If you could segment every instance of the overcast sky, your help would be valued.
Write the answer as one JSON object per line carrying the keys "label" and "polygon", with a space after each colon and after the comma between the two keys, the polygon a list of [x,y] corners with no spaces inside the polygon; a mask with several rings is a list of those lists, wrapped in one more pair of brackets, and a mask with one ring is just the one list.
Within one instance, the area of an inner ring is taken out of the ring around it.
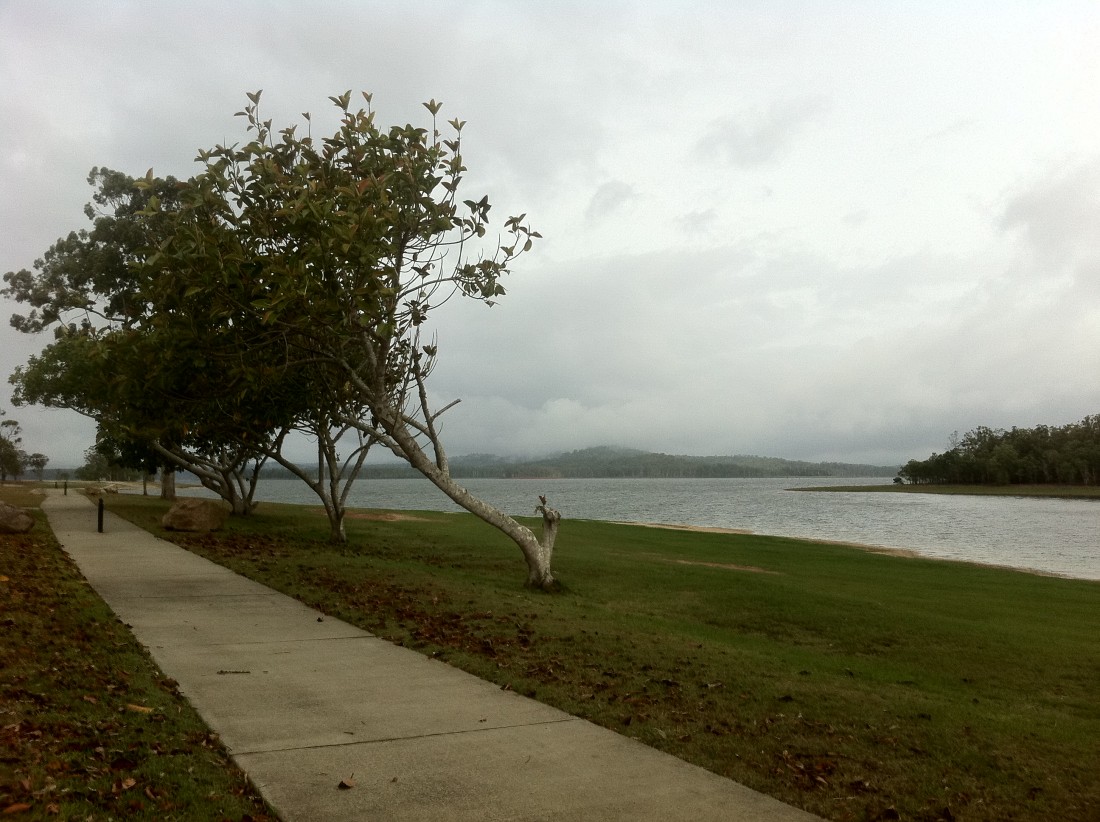
{"label": "overcast sky", "polygon": [[[508,296],[495,307],[452,303],[436,314],[441,356],[433,387],[440,400],[464,399],[444,417],[450,453],[544,454],[605,443],[686,454],[743,454],[896,464],[946,449],[952,430],[1069,423],[1100,411],[1100,9],[1096,2],[540,2],[0,2],[0,273],[30,266],[58,237],[83,226],[92,166],[189,177],[197,150],[241,138],[245,92],[263,88],[262,108],[278,127],[329,114],[328,95],[368,89],[381,123],[428,123],[421,101],[441,100],[444,118],[462,117],[467,199],[489,194],[498,219],[524,212],[545,238],[509,275]],[[55,466],[77,465],[95,426],[70,412],[11,407],[6,380],[0,383],[0,406],[23,425],[25,450],[45,452]],[[0,375],[5,377],[51,339],[18,334],[6,324],[16,305],[0,300]]]}

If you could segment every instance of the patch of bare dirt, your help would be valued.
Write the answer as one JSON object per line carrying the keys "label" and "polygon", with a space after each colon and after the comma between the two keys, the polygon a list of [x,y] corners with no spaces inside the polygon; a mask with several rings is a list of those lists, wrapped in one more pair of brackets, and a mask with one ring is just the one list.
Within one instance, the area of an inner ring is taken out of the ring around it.
{"label": "patch of bare dirt", "polygon": [[345,514],[345,518],[372,521],[394,522],[403,521],[429,521],[428,519],[411,515],[389,512],[349,512]]}
{"label": "patch of bare dirt", "polygon": [[620,524],[635,525],[651,528],[696,532],[726,534],[740,534],[744,535],[753,533],[751,530],[689,525],[685,524],[674,524],[631,522],[625,522]]}
{"label": "patch of bare dirt", "polygon": [[736,564],[678,559],[665,560],[677,564],[709,567],[729,570],[769,574],[776,575],[780,575],[780,572],[753,566],[741,565]]}

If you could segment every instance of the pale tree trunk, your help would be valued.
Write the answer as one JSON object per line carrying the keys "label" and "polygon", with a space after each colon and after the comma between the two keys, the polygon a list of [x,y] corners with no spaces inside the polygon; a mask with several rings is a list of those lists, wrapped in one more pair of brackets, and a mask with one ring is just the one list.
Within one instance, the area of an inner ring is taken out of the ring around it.
{"label": "pale tree trunk", "polygon": [[550,507],[545,496],[539,496],[540,504],[535,508],[536,513],[541,513],[543,518],[542,532],[538,541],[539,549],[537,562],[533,565],[528,561],[529,570],[528,585],[535,588],[547,589],[551,588],[555,582],[551,572],[553,552],[561,518],[560,512]]}
{"label": "pale tree trunk", "polygon": [[161,472],[161,499],[171,501],[176,501],[176,475],[175,470],[170,467],[162,467]]}
{"label": "pale tree trunk", "polygon": [[328,432],[319,425],[317,434],[318,444],[318,478],[315,490],[322,499],[330,525],[330,542],[334,544],[346,544],[347,538],[344,522],[345,510],[342,498],[338,492],[340,463],[335,450],[335,442],[327,436]]}
{"label": "pale tree trunk", "polygon": [[[393,391],[390,387],[369,384],[359,369],[342,359],[335,360],[369,404],[370,420],[342,414],[337,417],[343,423],[358,430],[406,461],[458,505],[508,536],[520,549],[528,568],[527,585],[538,590],[553,591],[560,587],[553,575],[551,562],[561,514],[549,506],[545,497],[540,497],[541,504],[534,509],[543,516],[542,537],[538,539],[531,529],[472,494],[453,479],[435,422],[438,417],[456,404],[456,399],[433,414],[430,410],[424,379],[431,366],[431,354],[425,346],[429,361],[426,368],[422,360],[417,335],[412,344],[413,352],[403,391]],[[368,343],[373,368],[387,357],[373,350],[373,344]],[[417,437],[427,438],[434,455],[433,460],[421,445]],[[405,411],[406,404],[419,405],[420,419]],[[409,389],[415,389],[417,399],[411,399]]]}
{"label": "pale tree trunk", "polygon": [[[335,419],[325,413],[310,421],[313,427],[309,431],[317,438],[317,470],[312,474],[281,454],[282,434],[265,450],[266,455],[277,462],[304,482],[320,498],[330,525],[330,543],[343,544],[347,542],[345,520],[347,500],[353,484],[358,477],[370,448],[374,441],[355,426],[346,424],[334,427]],[[349,431],[354,431],[357,438],[354,448],[348,458],[342,461],[337,449],[340,441]]]}
{"label": "pale tree trunk", "polygon": [[347,537],[344,523],[346,511],[342,505],[335,505],[330,502],[326,506],[326,513],[328,517],[330,525],[330,542],[334,544],[345,544],[347,541]]}
{"label": "pale tree trunk", "polygon": [[[406,460],[445,494],[463,508],[504,533],[520,548],[528,568],[527,585],[540,590],[553,590],[557,585],[551,566],[553,551],[561,517],[560,513],[548,506],[545,497],[540,497],[541,504],[534,510],[543,515],[542,539],[537,538],[533,531],[503,512],[472,494],[451,477],[440,445],[435,437],[431,437],[442,467],[427,456],[405,424],[398,421],[386,427],[390,441],[387,445]],[[395,420],[392,415],[387,422]]]}

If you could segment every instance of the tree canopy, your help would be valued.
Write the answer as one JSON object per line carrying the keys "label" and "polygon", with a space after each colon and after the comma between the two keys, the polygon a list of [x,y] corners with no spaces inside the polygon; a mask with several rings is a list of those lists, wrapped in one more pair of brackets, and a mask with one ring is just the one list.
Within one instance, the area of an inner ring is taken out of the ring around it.
{"label": "tree canopy", "polygon": [[404,459],[455,501],[509,535],[524,552],[532,585],[549,588],[554,582],[549,564],[559,515],[543,501],[536,509],[544,514],[544,538],[468,493],[452,477],[436,421],[454,402],[436,410],[429,405],[427,384],[439,348],[424,332],[432,312],[456,295],[492,304],[505,292],[502,281],[512,264],[539,236],[520,214],[503,221],[504,240],[490,238],[490,199],[459,199],[465,169],[461,153],[462,120],[448,120],[451,136],[444,138],[437,120],[441,105],[434,100],[424,104],[431,118],[430,130],[409,125],[380,128],[371,109],[371,95],[364,93],[365,107],[353,109],[350,92],[330,98],[341,118],[337,132],[320,140],[297,135],[297,125],[275,130],[259,113],[260,92],[254,92],[242,113],[251,142],[199,152],[204,171],[181,186],[175,209],[150,199],[149,210],[172,226],[145,265],[154,272],[141,278],[153,287],[151,302],[166,309],[148,318],[151,325],[174,338],[193,338],[195,328],[226,325],[239,331],[242,345],[219,360],[233,381],[254,379],[256,360],[278,370],[309,369],[312,404],[321,421],[357,432],[361,452],[376,442]]}
{"label": "tree canopy", "polygon": [[[277,129],[260,115],[260,92],[253,92],[242,112],[248,141],[198,152],[202,170],[188,181],[156,178],[152,170],[136,182],[116,172],[94,170],[89,180],[99,188],[88,211],[95,227],[59,240],[31,272],[8,272],[6,293],[33,306],[28,316],[13,318],[13,325],[29,332],[53,325],[61,329],[54,344],[15,375],[20,400],[67,405],[97,418],[102,434],[171,455],[181,464],[198,459],[240,467],[241,455],[276,459],[307,481],[325,504],[335,539],[342,539],[343,502],[370,446],[381,445],[409,462],[455,501],[509,535],[523,551],[532,586],[553,586],[550,562],[559,515],[542,499],[535,509],[544,515],[543,537],[470,494],[452,479],[437,422],[457,401],[432,409],[427,385],[439,348],[427,325],[436,310],[456,295],[492,305],[502,296],[509,267],[540,238],[521,213],[491,231],[489,197],[462,199],[461,119],[439,124],[440,102],[424,103],[431,126],[377,126],[370,93],[356,109],[350,92],[330,98],[340,119],[334,134],[314,140],[310,114],[303,114],[305,136],[293,125]],[[291,430],[303,431],[318,443],[317,469],[311,475],[283,457],[283,444]],[[90,392],[75,391],[80,373],[96,382]]]}
{"label": "tree canopy", "polygon": [[[0,419],[0,480],[6,480],[9,476],[17,477],[22,473],[27,461],[27,454],[19,447],[22,441],[21,435],[22,430],[17,420],[9,419]],[[6,412],[0,409],[0,418],[6,417]]]}
{"label": "tree canopy", "polygon": [[1090,415],[1079,422],[1061,426],[1040,425],[1031,429],[1013,428],[1007,431],[980,426],[955,440],[952,448],[941,454],[937,453],[924,460],[911,460],[898,472],[902,481],[917,484],[1071,484],[1092,485],[1100,484],[1100,415]]}

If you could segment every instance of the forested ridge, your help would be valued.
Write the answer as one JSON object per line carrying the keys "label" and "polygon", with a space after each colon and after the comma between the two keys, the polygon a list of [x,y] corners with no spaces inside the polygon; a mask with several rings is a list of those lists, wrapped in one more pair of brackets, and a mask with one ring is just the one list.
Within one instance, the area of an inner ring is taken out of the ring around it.
{"label": "forested ridge", "polygon": [[[778,477],[888,477],[896,475],[897,467],[827,462],[817,463],[747,455],[727,456],[697,456],[656,453],[641,450],[600,446],[537,459],[519,459],[481,454],[454,457],[450,462],[453,476],[465,478],[755,478]],[[404,464],[365,466],[361,475],[374,478],[400,478],[418,476]],[[265,476],[277,476],[273,472],[265,472]]]}
{"label": "forested ridge", "polygon": [[1060,426],[1040,425],[1030,429],[1013,427],[1010,431],[979,426],[962,437],[954,436],[951,449],[941,454],[934,453],[925,460],[910,460],[898,474],[901,481],[916,484],[1039,484],[1100,485],[1100,415],[1090,415],[1079,422]]}

